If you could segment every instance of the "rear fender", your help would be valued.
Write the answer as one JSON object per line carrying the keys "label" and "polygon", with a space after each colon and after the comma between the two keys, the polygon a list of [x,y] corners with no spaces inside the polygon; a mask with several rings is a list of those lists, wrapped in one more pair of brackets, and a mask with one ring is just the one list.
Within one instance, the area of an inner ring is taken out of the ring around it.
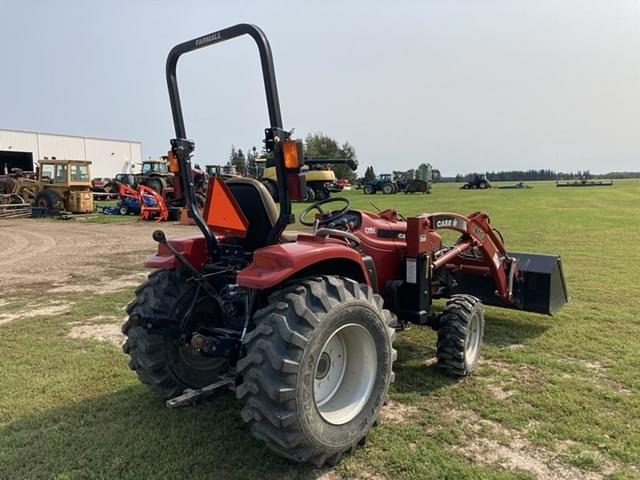
{"label": "rear fender", "polygon": [[[168,240],[170,244],[185,257],[188,262],[199,271],[203,268],[206,258],[207,251],[204,237],[200,236],[185,237]],[[147,258],[144,264],[146,268],[157,269],[165,269],[178,268],[181,264],[164,244],[158,244],[158,249],[156,254]]]}
{"label": "rear fender", "polygon": [[291,278],[299,276],[326,274],[337,274],[349,277],[364,283],[371,285],[370,277],[360,254],[340,240],[328,238],[321,238],[309,235],[300,235],[296,242],[286,243],[264,247],[255,251],[252,264],[240,271],[237,278],[237,284],[243,287],[259,290],[265,290],[276,286]]}

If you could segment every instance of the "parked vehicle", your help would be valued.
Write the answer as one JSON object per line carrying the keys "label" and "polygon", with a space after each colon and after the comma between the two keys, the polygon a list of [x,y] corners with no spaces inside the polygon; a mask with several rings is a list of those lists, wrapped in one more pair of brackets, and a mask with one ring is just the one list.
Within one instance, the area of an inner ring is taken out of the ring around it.
{"label": "parked vehicle", "polygon": [[35,177],[27,175],[0,176],[0,189],[9,194],[19,195],[26,202],[53,213],[63,210],[72,213],[88,213],[93,212],[94,208],[93,198],[91,190],[90,172],[91,162],[82,160],[39,160]]}
{"label": "parked vehicle", "polygon": [[471,176],[469,181],[461,186],[460,189],[466,189],[464,190],[473,189],[486,189],[491,188],[491,184],[487,178],[485,174],[479,175],[481,174],[475,174]]}
{"label": "parked vehicle", "polygon": [[397,193],[399,189],[396,181],[392,177],[392,175],[387,173],[388,174],[380,174],[373,180],[364,183],[364,194],[374,194],[380,191],[384,194],[392,194]]}
{"label": "parked vehicle", "polygon": [[[138,379],[166,398],[168,407],[187,405],[222,388],[233,390],[242,406],[241,417],[255,437],[275,452],[293,461],[332,466],[365,442],[387,399],[397,353],[393,346],[395,334],[409,322],[437,330],[436,356],[444,373],[456,377],[467,376],[478,366],[485,322],[483,303],[551,315],[568,300],[559,256],[509,252],[486,214],[426,213],[406,218],[392,208],[376,213],[352,209],[350,199],[336,197],[314,202],[300,214],[299,222],[313,229],[307,235],[284,230],[294,220],[291,201],[301,199],[302,142],[294,140],[283,126],[270,47],[264,33],[255,25],[240,24],[183,43],[171,49],[167,61],[167,80],[175,130],[170,157],[185,194],[187,209],[200,231],[196,235],[169,240],[159,229],[152,236],[158,243],[157,253],[144,263],[155,270],[135,292],[123,330],[127,338],[123,348]],[[182,54],[248,34],[258,44],[270,122],[265,130],[264,147],[274,156],[279,202],[278,207],[262,183],[249,177],[212,178],[203,213],[196,204],[190,164],[195,143],[187,140],[175,70]],[[438,230],[450,230],[460,235],[454,245],[445,244]],[[436,298],[448,299],[442,310],[431,308]],[[216,429],[203,425],[202,442]]]}

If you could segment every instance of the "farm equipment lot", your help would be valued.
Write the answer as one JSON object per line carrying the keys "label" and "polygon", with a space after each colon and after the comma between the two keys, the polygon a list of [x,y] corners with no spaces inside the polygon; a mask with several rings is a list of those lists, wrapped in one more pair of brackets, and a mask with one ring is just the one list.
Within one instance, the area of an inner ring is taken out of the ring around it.
{"label": "farm equipment lot", "polygon": [[[123,308],[144,276],[143,258],[156,249],[150,233],[160,227],[171,238],[196,231],[193,227],[139,222],[131,216],[112,224],[27,219],[0,221],[2,295],[0,299],[0,478],[308,478],[336,479],[341,477],[380,478],[638,478],[640,474],[640,435],[639,274],[640,181],[619,181],[610,189],[556,189],[554,182],[536,182],[533,189],[460,192],[456,184],[436,184],[431,196],[369,196],[357,191],[339,193],[353,200],[353,207],[372,210],[371,199],[381,208],[394,207],[405,215],[425,211],[487,211],[511,250],[546,251],[561,254],[571,301],[554,317],[487,307],[484,354],[477,373],[461,381],[452,381],[435,369],[435,332],[415,328],[397,337],[396,381],[380,427],[373,429],[367,449],[360,449],[333,470],[296,466],[274,455],[245,431],[234,396],[221,394],[206,403],[180,410],[167,410],[159,397],[138,383],[119,347]],[[306,205],[296,204],[296,213]]]}
{"label": "farm equipment lot", "polygon": [[151,238],[152,231],[162,226],[170,235],[191,235],[196,229],[183,226],[134,221],[138,218],[133,216],[127,224],[84,224],[80,221],[69,221],[16,219],[0,222],[0,243],[2,247],[0,266],[2,273],[2,300],[9,303],[14,296],[23,297],[35,296],[39,301],[47,303],[45,296],[51,298],[70,293],[107,293],[138,285],[144,276],[140,267],[144,254],[153,251],[155,244]]}

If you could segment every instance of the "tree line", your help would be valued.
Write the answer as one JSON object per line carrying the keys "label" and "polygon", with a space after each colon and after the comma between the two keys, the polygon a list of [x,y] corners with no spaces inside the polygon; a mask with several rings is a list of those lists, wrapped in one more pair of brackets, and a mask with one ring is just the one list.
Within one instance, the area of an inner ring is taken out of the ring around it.
{"label": "tree line", "polygon": [[[355,148],[348,142],[340,143],[334,139],[320,132],[316,132],[305,136],[303,153],[306,158],[352,159],[357,162]],[[256,159],[267,157],[269,154],[263,149],[259,152],[255,146],[245,151],[232,145],[230,154],[227,165],[234,167],[236,172],[241,175],[248,175],[254,177],[258,177],[260,173]],[[330,165],[326,168],[331,168],[338,179],[346,179],[351,182],[355,181],[356,175],[347,165]]]}
{"label": "tree line", "polygon": [[[498,171],[485,172],[487,179],[491,181],[525,181],[548,180],[569,180],[580,179],[603,178],[613,179],[628,178],[640,178],[640,172],[611,172],[603,174],[594,174],[587,170],[578,170],[574,172],[560,172],[549,169],[531,169],[529,170],[520,170]],[[441,182],[464,182],[479,173],[476,172],[465,174],[458,174],[452,177],[442,177]]]}
{"label": "tree line", "polygon": [[[554,180],[562,179],[566,180],[598,178],[620,179],[625,178],[640,178],[640,172],[616,171],[603,174],[594,174],[588,170],[580,170],[573,172],[560,172],[549,169],[531,169],[527,170],[514,170],[485,172],[489,181],[521,181]],[[331,137],[320,132],[307,134],[304,140],[304,157],[315,158],[352,159],[358,161],[354,147],[347,141],[341,143]],[[261,152],[254,146],[245,151],[232,145],[227,166],[233,166],[238,174],[258,177],[261,171],[255,159],[262,158],[268,155],[262,148]],[[479,173],[458,174],[454,176],[442,176],[440,170],[433,168],[433,182],[464,182]],[[338,179],[345,179],[354,184],[357,175],[346,165],[332,165],[327,167],[332,169]],[[374,167],[370,165],[366,168],[360,180],[369,181],[377,177]]]}

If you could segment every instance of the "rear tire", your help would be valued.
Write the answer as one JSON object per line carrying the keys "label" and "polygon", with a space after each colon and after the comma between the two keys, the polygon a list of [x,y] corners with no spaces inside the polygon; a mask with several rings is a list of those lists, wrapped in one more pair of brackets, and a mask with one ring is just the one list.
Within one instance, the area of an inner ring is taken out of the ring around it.
{"label": "rear tire", "polygon": [[307,186],[305,192],[305,194],[302,199],[303,202],[314,202],[316,197],[313,189]]}
{"label": "rear tire", "polygon": [[314,188],[315,195],[315,200],[317,201],[321,201],[326,199],[330,197],[330,194],[327,188],[323,186],[319,187]]}
{"label": "rear tire", "polygon": [[440,325],[438,330],[437,351],[438,366],[448,375],[456,377],[469,376],[477,366],[480,357],[481,347],[484,330],[484,310],[483,305],[479,299],[470,295],[453,295],[440,317]]}
{"label": "rear tire", "polygon": [[391,184],[384,184],[382,187],[382,193],[386,195],[396,193],[394,186]]}
{"label": "rear tire", "polygon": [[335,276],[324,276],[300,281],[272,295],[267,306],[254,315],[255,328],[244,339],[246,354],[237,364],[238,373],[242,375],[242,383],[236,390],[237,397],[243,401],[242,419],[249,424],[253,435],[279,454],[287,458],[320,466],[339,462],[344,454],[353,450],[365,440],[387,398],[389,385],[394,379],[392,367],[397,354],[392,347],[395,319],[389,311],[384,309],[382,298],[365,285],[352,280]]}
{"label": "rear tire", "polygon": [[49,209],[47,210],[54,212],[61,209],[62,203],[60,198],[57,193],[52,190],[46,189],[37,194],[35,199],[35,203],[36,207]]}
{"label": "rear tire", "polygon": [[111,194],[117,193],[118,189],[117,185],[115,183],[111,182],[109,182],[103,187],[103,191],[106,193]]}
{"label": "rear tire", "polygon": [[[178,345],[175,336],[149,332],[144,326],[151,321],[160,322],[166,329],[175,328],[182,319],[192,299],[193,285],[187,282],[187,275],[181,271],[172,269],[155,271],[149,275],[148,280],[136,290],[136,297],[127,307],[128,318],[121,330],[128,337],[122,349],[130,356],[129,367],[135,371],[140,381],[149,386],[166,398],[174,397],[187,388],[200,388],[215,382],[226,367],[226,361],[220,358],[202,356],[188,345]],[[212,300],[200,303],[193,313],[193,322],[209,320],[214,317],[216,306],[211,305]]]}
{"label": "rear tire", "polygon": [[143,183],[147,186],[152,189],[156,191],[157,193],[162,194],[163,191],[165,186],[165,180],[159,177],[150,177]]}

